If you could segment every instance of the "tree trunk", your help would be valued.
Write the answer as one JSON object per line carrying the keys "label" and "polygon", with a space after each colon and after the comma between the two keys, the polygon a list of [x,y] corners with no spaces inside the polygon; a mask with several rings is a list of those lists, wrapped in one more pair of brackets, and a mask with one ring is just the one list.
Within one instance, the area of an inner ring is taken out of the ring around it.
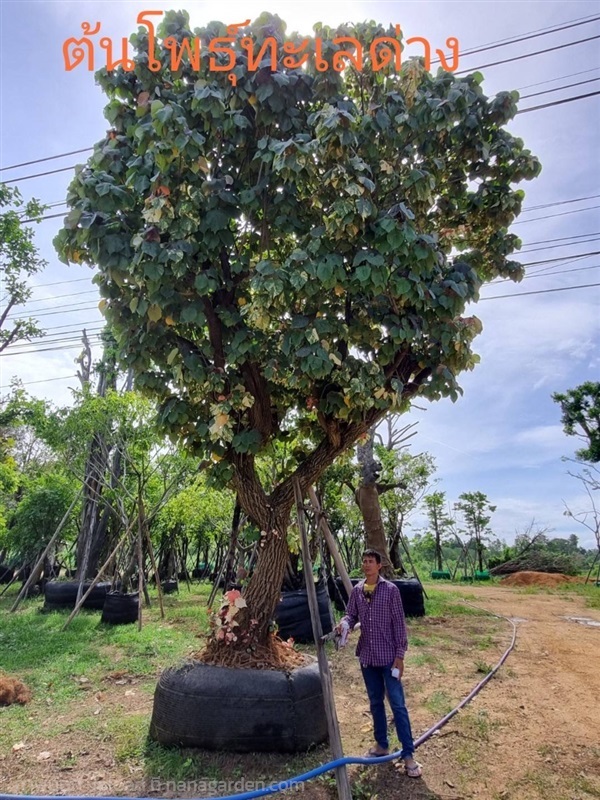
{"label": "tree trunk", "polygon": [[[106,534],[106,527],[100,526],[101,500],[110,453],[110,447],[102,433],[98,432],[93,437],[90,446],[90,454],[85,466],[81,529],[77,541],[76,559],[77,569],[76,578],[81,581],[95,576],[97,571]],[[111,354],[107,356],[106,348],[101,368],[97,392],[98,397],[104,397],[108,389],[114,389],[116,385],[115,357]],[[80,362],[82,366],[82,373],[78,373],[84,386],[89,381],[90,375],[89,366],[82,355]],[[85,355],[89,357],[89,344],[84,332]]]}
{"label": "tree trunk", "polygon": [[268,636],[270,626],[274,612],[280,598],[283,579],[289,555],[286,536],[289,522],[289,512],[275,520],[273,528],[260,544],[256,566],[245,597],[253,617],[257,621],[256,634],[259,641],[265,641]]}
{"label": "tree trunk", "polygon": [[394,572],[387,546],[386,535],[383,524],[377,484],[380,466],[375,459],[373,448],[375,430],[371,427],[366,443],[357,445],[357,455],[361,470],[361,483],[355,495],[356,501],[360,509],[364,524],[366,544],[367,548],[374,549],[382,555],[382,567],[381,574],[386,578],[394,578]]}
{"label": "tree trunk", "polygon": [[443,571],[443,564],[441,544],[441,535],[437,512],[437,509],[434,505],[432,508],[435,537],[435,564],[438,571]]}
{"label": "tree trunk", "polygon": [[105,441],[101,435],[97,434],[93,437],[90,449],[90,454],[85,469],[82,520],[80,535],[78,537],[76,555],[77,570],[76,579],[82,579],[91,578],[95,576],[99,560],[100,548],[97,538],[99,532],[100,504],[108,458],[108,453]]}
{"label": "tree trunk", "polygon": [[230,588],[236,581],[236,574],[235,565],[237,557],[237,545],[240,527],[241,515],[241,508],[236,498],[233,515],[231,533],[230,545],[224,575],[225,587]]}

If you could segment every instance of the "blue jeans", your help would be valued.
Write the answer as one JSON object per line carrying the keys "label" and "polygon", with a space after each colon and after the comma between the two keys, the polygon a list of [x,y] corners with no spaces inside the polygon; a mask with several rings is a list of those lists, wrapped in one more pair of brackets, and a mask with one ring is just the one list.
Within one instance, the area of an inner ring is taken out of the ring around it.
{"label": "blue jeans", "polygon": [[391,665],[386,667],[366,667],[361,665],[362,673],[370,703],[370,708],[373,719],[375,740],[381,748],[388,749],[389,745],[388,739],[386,714],[384,702],[385,691],[387,690],[388,699],[392,710],[397,734],[402,746],[401,758],[412,758],[414,753],[414,746],[410,723],[401,681],[391,675]]}

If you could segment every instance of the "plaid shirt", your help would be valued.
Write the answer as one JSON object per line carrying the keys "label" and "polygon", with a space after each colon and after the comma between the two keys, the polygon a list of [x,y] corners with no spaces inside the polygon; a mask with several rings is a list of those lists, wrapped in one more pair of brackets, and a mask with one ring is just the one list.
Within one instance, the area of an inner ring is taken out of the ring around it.
{"label": "plaid shirt", "polygon": [[403,659],[408,646],[406,625],[400,593],[397,587],[391,582],[380,577],[369,602],[366,598],[363,589],[365,581],[362,581],[354,587],[349,600],[344,618],[348,623],[351,631],[358,622],[361,623],[361,632],[356,651],[362,666],[390,666],[396,658]]}

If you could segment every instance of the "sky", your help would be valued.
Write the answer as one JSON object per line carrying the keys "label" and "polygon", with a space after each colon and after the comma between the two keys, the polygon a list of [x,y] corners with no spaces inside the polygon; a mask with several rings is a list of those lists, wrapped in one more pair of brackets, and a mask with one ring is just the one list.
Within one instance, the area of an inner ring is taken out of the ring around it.
{"label": "sky", "polygon": [[[187,9],[195,26],[218,18],[229,24],[258,16],[264,9],[278,14],[293,29],[309,34],[317,21],[330,24],[369,19],[401,25],[405,38],[423,36],[440,49],[448,37],[457,36],[462,52],[501,42],[498,48],[461,56],[460,69],[484,73],[483,91],[490,97],[502,90],[520,90],[520,110],[550,103],[549,107],[519,114],[508,126],[543,163],[541,177],[521,185],[526,192],[525,209],[513,229],[523,240],[522,263],[529,265],[522,283],[498,282],[483,289],[480,302],[466,310],[480,317],[485,328],[474,344],[482,362],[459,381],[465,393],[457,402],[420,403],[403,422],[419,422],[410,452],[430,452],[436,459],[438,486],[453,503],[461,492],[483,491],[497,508],[490,525],[497,536],[510,542],[534,521],[556,537],[577,533],[583,546],[594,547],[594,536],[564,514],[566,504],[574,512],[584,511],[589,504],[578,481],[567,474],[576,467],[564,461],[582,444],[562,431],[559,408],[550,397],[588,380],[599,381],[600,253],[600,95],[560,104],[560,100],[600,90],[600,19],[542,35],[542,31],[600,16],[600,2],[509,2],[505,0],[462,2],[363,2],[359,0],[284,2],[280,0],[169,3],[126,1],[0,0],[0,179],[49,205],[64,202],[73,166],[86,160],[86,152],[13,169],[8,167],[92,146],[110,127],[101,113],[106,100],[87,69],[65,70],[61,47],[66,38],[80,35],[82,22],[101,23],[101,34],[117,40],[135,31],[137,14],[146,9]],[[62,223],[59,216],[36,225],[35,242],[48,267],[33,280],[34,292],[28,305],[14,313],[34,315],[47,333],[45,339],[9,348],[0,359],[0,394],[5,394],[13,378],[19,378],[30,393],[61,405],[71,403],[81,331],[85,327],[93,338],[103,324],[90,268],[60,264],[51,244]],[[513,45],[505,41],[529,34],[533,37]],[[45,214],[60,214],[66,206],[57,204]],[[29,179],[23,177],[53,170],[62,171]],[[418,515],[412,522],[415,531],[423,520]]]}

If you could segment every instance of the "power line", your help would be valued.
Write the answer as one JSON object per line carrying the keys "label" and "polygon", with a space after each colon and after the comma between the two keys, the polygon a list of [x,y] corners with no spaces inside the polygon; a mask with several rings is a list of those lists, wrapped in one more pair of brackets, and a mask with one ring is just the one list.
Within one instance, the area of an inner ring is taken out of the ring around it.
{"label": "power line", "polygon": [[[40,205],[44,207],[44,211],[45,210],[67,204],[67,201],[54,201],[51,203],[41,203]],[[27,211],[23,210],[24,211],[17,212],[19,217],[23,217],[27,215]]]}
{"label": "power line", "polygon": [[98,294],[98,289],[92,289],[86,291],[73,293],[51,297],[41,298],[37,300],[31,300],[27,301],[24,305],[28,305],[31,303],[37,303],[56,300],[73,297],[85,295],[92,293]]}
{"label": "power line", "polygon": [[[559,237],[552,239],[541,240],[528,243],[523,249],[532,247],[534,245],[545,244],[555,242],[582,238],[588,236],[600,236],[600,231],[596,232],[592,232],[563,237]],[[556,245],[556,247],[564,247],[571,246],[575,244],[579,244],[579,242],[573,242],[570,244],[560,245]],[[538,248],[541,249],[553,249],[551,248]]]}
{"label": "power line", "polygon": [[[524,41],[541,37],[547,35],[583,25],[592,23],[600,19],[600,16],[591,16],[567,21],[568,24],[555,25],[544,28],[537,29],[520,36],[496,41],[480,47],[468,49],[461,53],[461,56],[466,56],[495,49],[502,46],[509,46]],[[431,63],[439,63],[439,58],[438,60]]]}
{"label": "power line", "polygon": [[[82,345],[81,344],[77,345],[77,344],[72,345],[58,345],[47,348],[40,348],[33,350],[28,350],[8,353],[5,351],[0,354],[0,358],[16,355],[34,355],[39,353],[60,351],[65,350],[74,350],[81,349]],[[93,335],[90,340],[90,344],[98,344],[102,339],[97,335]]]}
{"label": "power line", "polygon": [[511,224],[514,225],[525,224],[557,217],[579,213],[600,208],[600,205],[594,206],[576,210],[558,213],[558,214],[547,215],[542,217],[526,220],[520,220]]}
{"label": "power line", "polygon": [[524,109],[517,111],[517,115],[520,114],[538,110],[568,103],[579,100],[599,95],[600,91],[599,91],[560,100]]}
{"label": "power line", "polygon": [[90,280],[87,278],[82,278],[80,279],[73,279],[55,282],[43,284],[36,284],[31,287],[34,290],[38,288],[47,287],[65,284],[81,282]]}
{"label": "power line", "polygon": [[[592,269],[599,269],[600,265],[593,265],[585,267],[578,267],[570,269],[556,271],[554,272],[540,270],[539,272],[531,275],[525,275],[523,279],[532,278],[538,278],[542,277],[544,278],[557,275],[568,274],[573,272],[584,271],[588,271]],[[547,268],[546,270],[555,269],[555,267],[551,268]]]}
{"label": "power line", "polygon": [[[80,332],[73,331],[65,331],[58,333],[52,333],[48,335],[43,334],[39,336],[32,337],[26,341],[22,341],[16,342],[8,346],[6,350],[17,347],[26,347],[30,345],[35,345],[39,344],[43,345],[64,343],[74,341],[81,341],[82,337]],[[96,327],[81,325],[80,328],[85,329],[87,334],[98,334],[104,329],[103,325]]]}
{"label": "power line", "polygon": [[40,177],[72,170],[77,165],[72,165],[72,166],[44,172],[26,176],[22,176],[4,181],[1,181],[5,184],[14,183],[20,181],[28,180],[34,178]]}
{"label": "power line", "polygon": [[584,39],[566,43],[539,51],[535,51],[495,62],[491,62],[486,64],[452,73],[455,75],[459,75],[490,67],[518,61],[540,55],[574,46],[592,41],[600,38],[600,34]]}
{"label": "power line", "polygon": [[5,167],[0,167],[0,172],[2,172],[35,164],[58,159],[68,156],[87,152],[92,149],[92,147],[88,147],[51,156],[32,160]]}
{"label": "power line", "polygon": [[587,84],[592,82],[596,82],[600,80],[600,78],[594,78],[586,80],[558,87],[526,95],[521,96],[520,99],[526,99],[538,96],[556,92],[566,89],[576,87]]}
{"label": "power line", "polygon": [[[561,259],[557,260],[549,260],[546,262],[538,262],[541,264],[550,264],[546,266],[538,266],[534,269],[527,270],[528,274],[535,275],[546,273],[548,270],[563,266],[571,266],[571,264],[582,260],[586,260],[592,256],[589,255],[573,256],[566,260]],[[552,261],[555,263],[548,263]]]}
{"label": "power line", "polygon": [[[60,380],[64,380],[73,378],[78,376],[76,374],[67,375],[53,378],[25,382],[19,381],[19,385],[27,386],[28,385],[43,383],[51,382]],[[6,390],[10,386],[0,386],[0,391]]]}
{"label": "power line", "polygon": [[533,88],[537,86],[544,85],[572,77],[574,77],[592,72],[596,72],[600,68],[596,67],[590,69],[564,75],[543,81],[530,84],[517,88],[517,92],[529,88]]}
{"label": "power line", "polygon": [[537,252],[541,252],[546,250],[550,250],[566,248],[583,244],[599,242],[599,238],[592,238],[590,239],[583,239],[579,241],[569,242],[558,245],[550,245],[545,247],[521,249],[514,255],[527,254]]}
{"label": "power line", "polygon": [[551,259],[546,259],[538,261],[532,262],[527,262],[522,264],[523,267],[535,266],[540,265],[556,262],[560,262],[564,263],[571,260],[588,257],[594,255],[600,255],[600,251],[590,251],[590,252],[559,257]]}
{"label": "power line", "polygon": [[[56,326],[50,326],[43,329],[47,332],[70,328],[89,329],[86,323],[78,322],[68,324]],[[65,335],[69,334],[74,332],[70,330],[64,330]]]}
{"label": "power line", "polygon": [[600,283],[592,283],[594,284],[589,284],[540,290],[496,296],[480,298],[479,302],[486,300],[508,298],[521,296],[542,294],[572,290],[586,288],[599,287]]}
{"label": "power line", "polygon": [[[32,218],[21,220],[19,224],[25,224],[33,222],[37,222],[61,217],[65,217],[68,215],[65,213],[59,213],[57,214],[47,215],[37,218]],[[31,177],[36,177],[34,176],[28,176]]]}
{"label": "power line", "polygon": [[551,203],[538,205],[523,209],[521,213],[527,213],[535,210],[539,210],[551,207],[579,202],[591,199],[596,199],[600,197],[600,193],[596,195],[583,197],[563,201],[559,201]]}
{"label": "power line", "polygon": [[[555,259],[550,259],[546,261],[533,262],[533,264],[551,264],[548,266],[542,267],[532,270],[528,270],[523,279],[534,277],[546,277],[552,274],[561,274],[572,271],[578,271],[581,269],[589,269],[588,267],[565,270],[553,273],[547,271],[554,270],[559,267],[569,264],[569,261],[574,262],[586,259],[592,255],[596,255],[600,253],[588,254],[570,257],[566,260],[561,258]],[[488,285],[493,285],[502,284],[511,278],[501,278],[491,281]],[[524,264],[521,266],[528,266]]]}
{"label": "power line", "polygon": [[[78,313],[93,309],[97,309],[97,305],[92,305],[76,304],[82,307],[72,306],[74,307],[67,306],[61,310],[53,311],[49,311],[42,313],[35,312],[36,318],[45,316],[68,313]],[[21,319],[27,319],[32,315],[27,314],[17,317],[8,318],[12,321],[15,321]]]}

